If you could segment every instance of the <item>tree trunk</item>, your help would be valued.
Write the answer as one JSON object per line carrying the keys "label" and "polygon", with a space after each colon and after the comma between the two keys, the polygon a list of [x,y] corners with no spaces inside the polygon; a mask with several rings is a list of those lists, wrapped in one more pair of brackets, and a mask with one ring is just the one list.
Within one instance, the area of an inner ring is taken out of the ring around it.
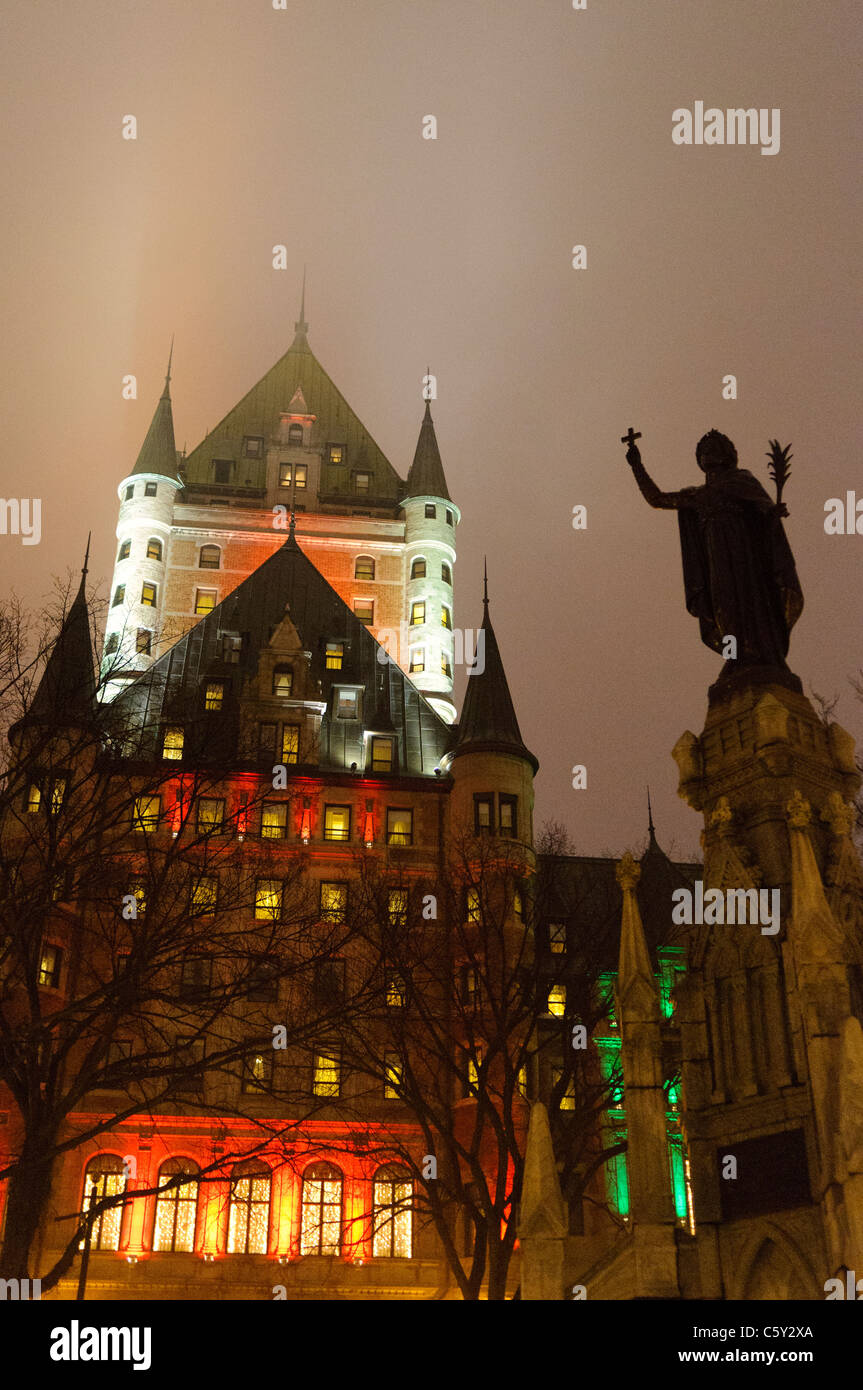
{"label": "tree trunk", "polygon": [[25,1143],[17,1165],[8,1180],[4,1238],[0,1258],[0,1276],[7,1279],[37,1277],[30,1267],[41,1223],[49,1204],[54,1163],[54,1136],[40,1136],[38,1143],[29,1138]]}

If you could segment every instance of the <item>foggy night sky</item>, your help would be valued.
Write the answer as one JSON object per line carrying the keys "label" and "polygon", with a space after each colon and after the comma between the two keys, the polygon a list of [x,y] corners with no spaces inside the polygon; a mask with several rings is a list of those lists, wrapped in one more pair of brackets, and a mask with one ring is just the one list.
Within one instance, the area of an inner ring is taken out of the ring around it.
{"label": "foggy night sky", "polygon": [[[104,591],[112,570],[118,483],[133,465],[161,390],[170,337],[176,333],[172,389],[177,446],[191,449],[291,344],[304,261],[311,348],[403,478],[410,467],[422,413],[421,380],[428,361],[439,383],[433,413],[450,491],[460,508],[455,624],[480,624],[482,555],[488,556],[491,609],[524,739],[540,760],[535,821],[564,820],[580,853],[637,849],[646,833],[645,783],[650,783],[660,843],[695,851],[702,820],[678,799],[671,748],[685,728],[700,733],[720,659],[703,647],[684,603],[676,516],[650,510],[638,492],[618,438],[633,424],[648,469],[664,489],[701,483],[693,448],[707,428],[723,429],[766,488],[768,438],[794,446],[786,526],[807,601],[788,658],[808,692],[842,695],[835,717],[860,738],[863,716],[846,680],[863,664],[860,590],[863,536],[825,536],[824,501],[863,484],[857,456],[860,405],[854,233],[860,220],[854,125],[857,4],[728,0],[593,0],[576,13],[568,0],[291,0],[285,13],[266,0],[77,0],[73,5],[38,2],[6,9],[3,48],[3,497],[42,497],[42,544],[0,535],[3,580],[31,604],[42,602],[55,575],[80,566],[88,529],[94,529],[91,575]],[[781,108],[781,152],[769,158],[756,147],[678,147],[671,142],[672,110],[694,105]],[[138,401],[121,400],[123,374],[138,376]],[[570,768],[587,764],[588,790],[572,791]],[[273,244],[286,243],[290,269],[272,270]],[[738,376],[738,401],[721,399],[723,374]],[[588,531],[572,531],[574,504],[588,506]],[[120,138],[125,114],[138,117],[137,142]],[[421,139],[423,115],[438,117],[438,140]],[[574,244],[587,245],[588,269],[570,268]]]}

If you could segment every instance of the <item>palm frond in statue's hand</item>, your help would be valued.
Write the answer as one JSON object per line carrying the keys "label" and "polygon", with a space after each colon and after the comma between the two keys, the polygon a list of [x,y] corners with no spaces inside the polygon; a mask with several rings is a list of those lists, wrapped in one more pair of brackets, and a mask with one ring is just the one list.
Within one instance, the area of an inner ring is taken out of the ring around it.
{"label": "palm frond in statue's hand", "polygon": [[790,476],[791,445],[782,447],[778,440],[771,440],[767,456],[770,462],[767,468],[776,487],[777,499],[777,504],[781,504],[784,486]]}

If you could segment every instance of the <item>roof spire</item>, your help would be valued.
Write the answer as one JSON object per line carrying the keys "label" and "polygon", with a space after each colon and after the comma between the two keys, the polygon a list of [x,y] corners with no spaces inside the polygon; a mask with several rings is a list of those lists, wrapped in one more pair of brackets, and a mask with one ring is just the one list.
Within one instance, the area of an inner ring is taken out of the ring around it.
{"label": "roof spire", "polygon": [[430,399],[426,396],[424,413],[414,458],[408,476],[405,497],[432,497],[450,500],[430,409]]}
{"label": "roof spire", "polygon": [[649,818],[649,837],[651,843],[656,843],[655,829],[652,816],[652,811],[649,786],[648,785],[647,790],[648,818]]}
{"label": "roof spire", "polygon": [[89,552],[92,532],[88,532],[87,544],[85,554],[83,567],[81,571],[81,585],[84,586],[88,572],[88,568]]}
{"label": "roof spire", "polygon": [[526,747],[521,735],[496,638],[490,619],[487,595],[487,575],[484,574],[485,589],[483,622],[476,639],[476,656],[471,668],[452,754],[454,758],[470,752],[498,752],[522,758],[532,766],[534,773],[538,770],[538,761]]}
{"label": "roof spire", "polygon": [[295,337],[292,345],[292,349],[308,349],[307,335],[308,327],[305,317],[306,268],[304,264],[303,273],[299,319],[295,322]]}
{"label": "roof spire", "polygon": [[295,539],[295,512],[293,506],[290,513],[289,532],[289,539]]}
{"label": "roof spire", "polygon": [[148,431],[131,475],[149,474],[169,479],[173,482],[179,483],[170,391],[169,387],[173,346],[173,338],[164,389],[158,402]]}
{"label": "roof spire", "polygon": [[484,555],[483,587],[484,589],[483,596],[484,614],[488,615],[488,603],[489,605],[488,592],[487,559]]}
{"label": "roof spire", "polygon": [[10,730],[10,740],[15,729],[24,723],[47,724],[58,728],[93,723],[96,713],[96,682],[89,612],[86,596],[86,580],[90,538],[78,591],[67,612],[48,655],[39,683],[23,719]]}
{"label": "roof spire", "polygon": [[163,397],[170,399],[170,389],[173,348],[174,344],[174,335],[172,334],[167,368],[163,393]]}

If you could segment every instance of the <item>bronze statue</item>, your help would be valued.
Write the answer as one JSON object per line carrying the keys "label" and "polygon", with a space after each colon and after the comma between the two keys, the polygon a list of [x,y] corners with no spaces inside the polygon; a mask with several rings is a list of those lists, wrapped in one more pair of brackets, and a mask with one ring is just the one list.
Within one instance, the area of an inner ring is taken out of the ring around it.
{"label": "bronze statue", "polygon": [[687,610],[699,619],[702,642],[727,659],[720,681],[747,667],[750,676],[765,680],[784,672],[797,685],[786,664],[790,631],[802,611],[803,598],[792,553],[781,522],[788,512],[780,497],[788,472],[789,451],[771,441],[772,476],[777,485],[778,499],[775,503],[752,473],[739,468],[734,444],[724,435],[713,429],[696,445],[696,461],[706,476],[705,484],[664,494],[646,473],[635,439],[641,437],[631,429],[621,442],[628,444],[626,456],[643,496],[652,507],[678,511]]}

